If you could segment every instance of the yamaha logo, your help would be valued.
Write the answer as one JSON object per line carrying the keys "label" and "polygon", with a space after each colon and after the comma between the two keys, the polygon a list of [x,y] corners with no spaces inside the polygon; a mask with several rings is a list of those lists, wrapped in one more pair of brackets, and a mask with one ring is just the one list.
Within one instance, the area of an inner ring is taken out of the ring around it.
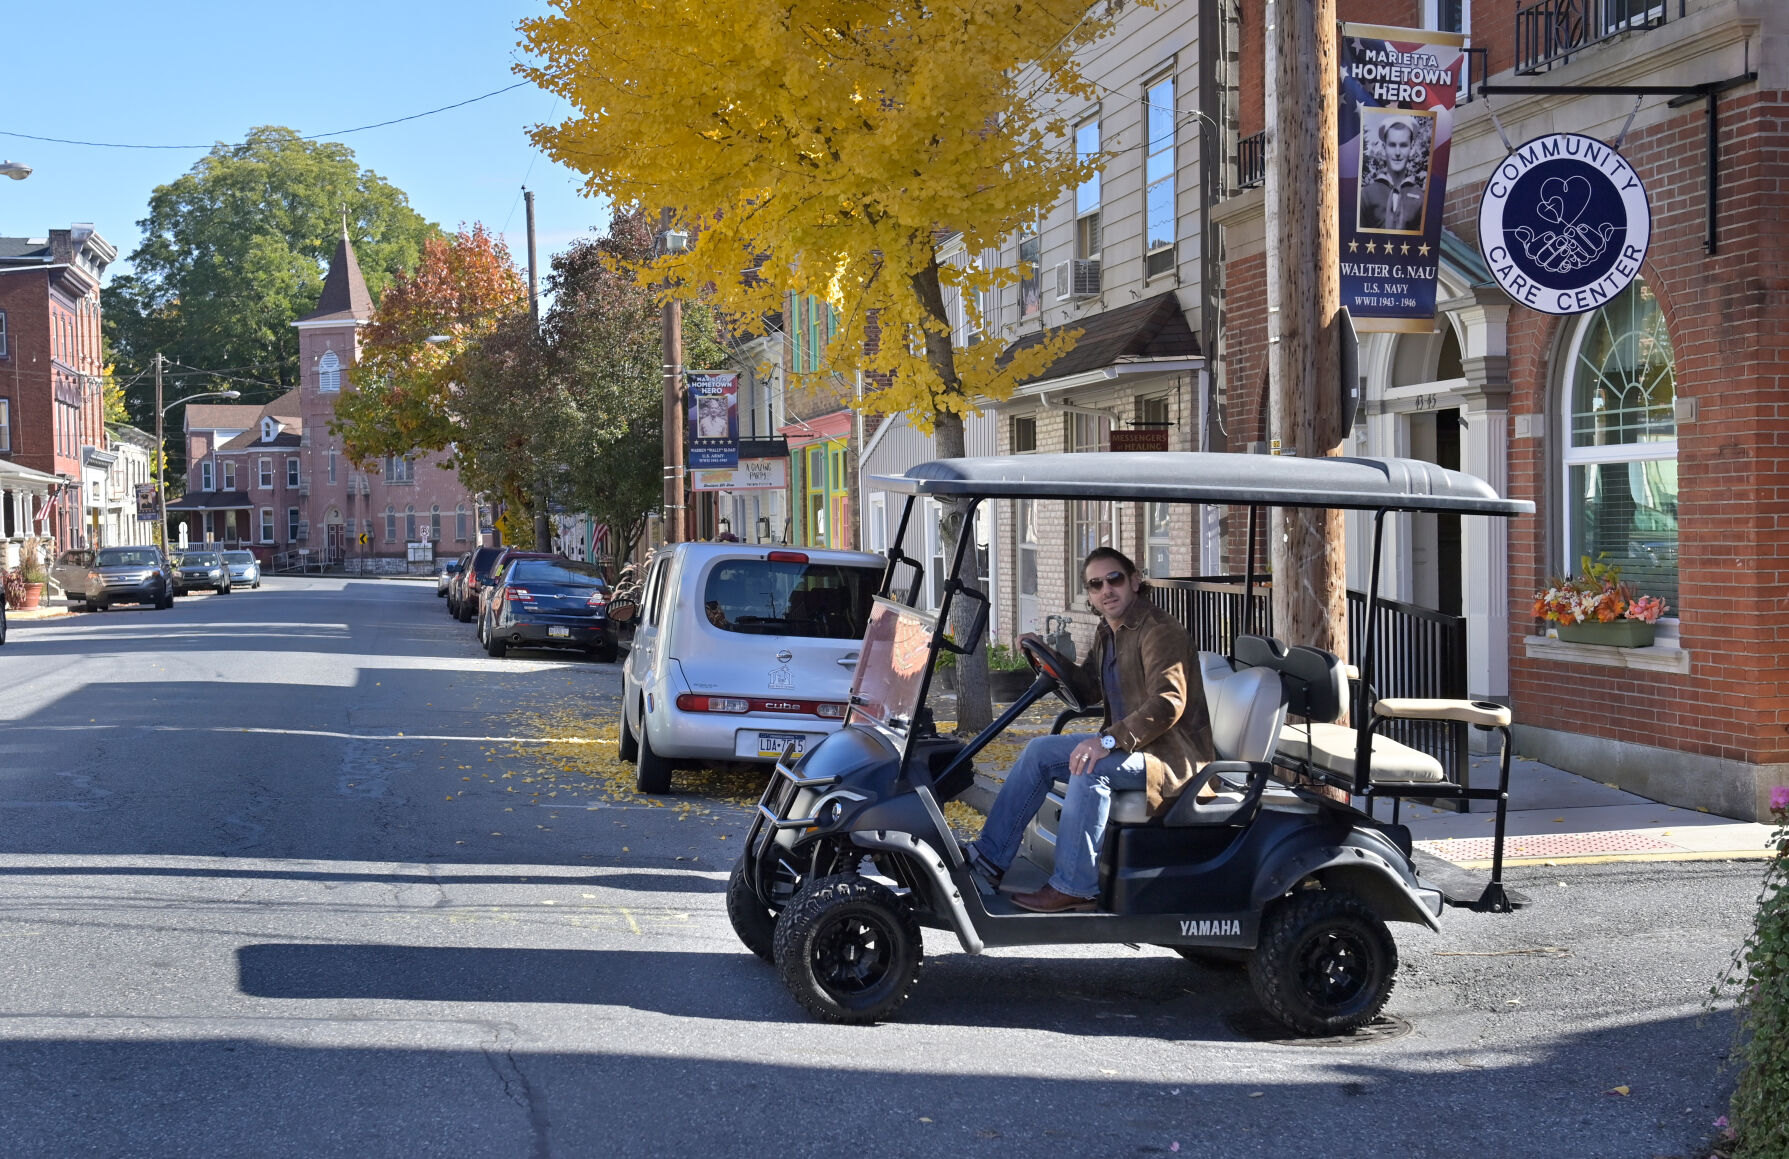
{"label": "yamaha logo", "polygon": [[1620,293],[1639,273],[1650,242],[1650,207],[1644,185],[1631,165],[1612,146],[1579,134],[1552,134],[1526,142],[1501,161],[1487,182],[1479,214],[1480,248],[1496,280],[1516,302],[1549,314],[1568,315],[1593,311]]}

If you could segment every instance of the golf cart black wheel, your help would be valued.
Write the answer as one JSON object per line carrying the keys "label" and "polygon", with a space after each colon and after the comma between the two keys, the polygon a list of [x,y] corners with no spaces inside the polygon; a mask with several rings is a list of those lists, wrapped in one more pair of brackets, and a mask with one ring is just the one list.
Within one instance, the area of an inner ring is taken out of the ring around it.
{"label": "golf cart black wheel", "polygon": [[624,762],[638,761],[638,744],[628,719],[624,696],[619,725],[618,759]]}
{"label": "golf cart black wheel", "polygon": [[1326,1037],[1350,1033],[1377,1018],[1390,996],[1397,966],[1397,947],[1386,925],[1362,900],[1348,893],[1326,890],[1301,891],[1277,902],[1265,917],[1260,943],[1249,963],[1249,975],[1259,1000],[1274,1017],[1301,1036]]}
{"label": "golf cart black wheel", "polygon": [[775,926],[775,963],[794,998],[815,1017],[832,1023],[871,1024],[888,1018],[906,1001],[918,977],[923,957],[922,932],[910,909],[886,887],[854,874],[842,874],[817,879],[803,887],[779,917]]}
{"label": "golf cart black wheel", "polygon": [[657,795],[668,793],[671,788],[673,764],[653,751],[648,734],[643,723],[642,730],[636,740],[636,769],[635,788],[641,793]]}
{"label": "golf cart black wheel", "polygon": [[747,872],[747,854],[742,854],[731,873],[726,890],[726,908],[732,927],[742,944],[765,962],[775,964],[774,941],[776,917],[761,901],[752,887]]}

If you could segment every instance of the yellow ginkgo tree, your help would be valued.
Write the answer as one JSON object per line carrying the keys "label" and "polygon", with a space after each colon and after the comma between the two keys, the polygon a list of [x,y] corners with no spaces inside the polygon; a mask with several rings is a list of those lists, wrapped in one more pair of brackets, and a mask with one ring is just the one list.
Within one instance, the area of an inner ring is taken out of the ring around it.
{"label": "yellow ginkgo tree", "polygon": [[[1001,341],[954,345],[947,300],[957,294],[978,330],[977,292],[1015,284],[1030,270],[990,260],[961,267],[939,261],[940,243],[956,236],[969,254],[993,251],[1104,160],[1075,157],[1067,116],[1096,93],[1077,68],[1076,54],[1111,29],[1106,3],[1062,0],[553,0],[554,13],[520,25],[533,61],[521,71],[563,98],[572,115],[532,131],[535,142],[552,157],[586,175],[587,191],[620,205],[667,211],[696,244],[635,269],[640,281],[686,295],[699,289],[742,331],[784,308],[788,295],[813,296],[831,305],[839,321],[823,354],[829,373],[862,372],[870,388],[864,404],[886,413],[904,412],[934,436],[941,457],[964,454],[963,420],[984,400],[999,400],[1061,356],[1076,335],[1065,332],[1004,358]],[[986,714],[985,666],[961,676],[961,727]],[[945,540],[953,546],[962,531],[962,510],[946,515]]]}

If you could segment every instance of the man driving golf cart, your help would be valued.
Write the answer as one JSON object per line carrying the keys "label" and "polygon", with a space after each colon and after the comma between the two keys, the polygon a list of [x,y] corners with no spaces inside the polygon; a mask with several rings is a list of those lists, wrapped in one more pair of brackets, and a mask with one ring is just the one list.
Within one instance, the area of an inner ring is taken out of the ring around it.
{"label": "man driving golf cart", "polygon": [[1098,863],[1114,792],[1146,790],[1150,816],[1160,816],[1215,754],[1200,669],[1184,625],[1142,597],[1143,582],[1133,561],[1115,549],[1101,546],[1087,556],[1082,571],[1089,600],[1102,617],[1091,652],[1077,667],[1086,685],[1100,688],[1106,719],[1098,734],[1059,734],[1033,738],[1010,771],[979,837],[966,852],[983,877],[996,886],[1019,852],[1025,829],[1059,779],[1068,783],[1057,831],[1054,873],[1041,889],[1012,895],[1013,903],[1032,912],[1053,913],[1093,910],[1099,892]]}

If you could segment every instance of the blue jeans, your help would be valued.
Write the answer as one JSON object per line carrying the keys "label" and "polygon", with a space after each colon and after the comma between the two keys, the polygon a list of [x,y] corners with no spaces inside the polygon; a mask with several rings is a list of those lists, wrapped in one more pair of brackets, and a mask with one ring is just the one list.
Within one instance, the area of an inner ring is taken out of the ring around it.
{"label": "blue jeans", "polygon": [[1064,894],[1088,899],[1098,895],[1097,857],[1108,819],[1112,791],[1142,790],[1147,784],[1144,755],[1112,751],[1084,774],[1070,775],[1069,758],[1077,745],[1090,738],[1090,734],[1040,736],[1030,741],[1007,776],[980,835],[969,847],[974,856],[1004,872],[1017,856],[1026,826],[1044,803],[1054,780],[1065,780],[1068,784],[1057,832],[1054,872],[1048,883]]}

